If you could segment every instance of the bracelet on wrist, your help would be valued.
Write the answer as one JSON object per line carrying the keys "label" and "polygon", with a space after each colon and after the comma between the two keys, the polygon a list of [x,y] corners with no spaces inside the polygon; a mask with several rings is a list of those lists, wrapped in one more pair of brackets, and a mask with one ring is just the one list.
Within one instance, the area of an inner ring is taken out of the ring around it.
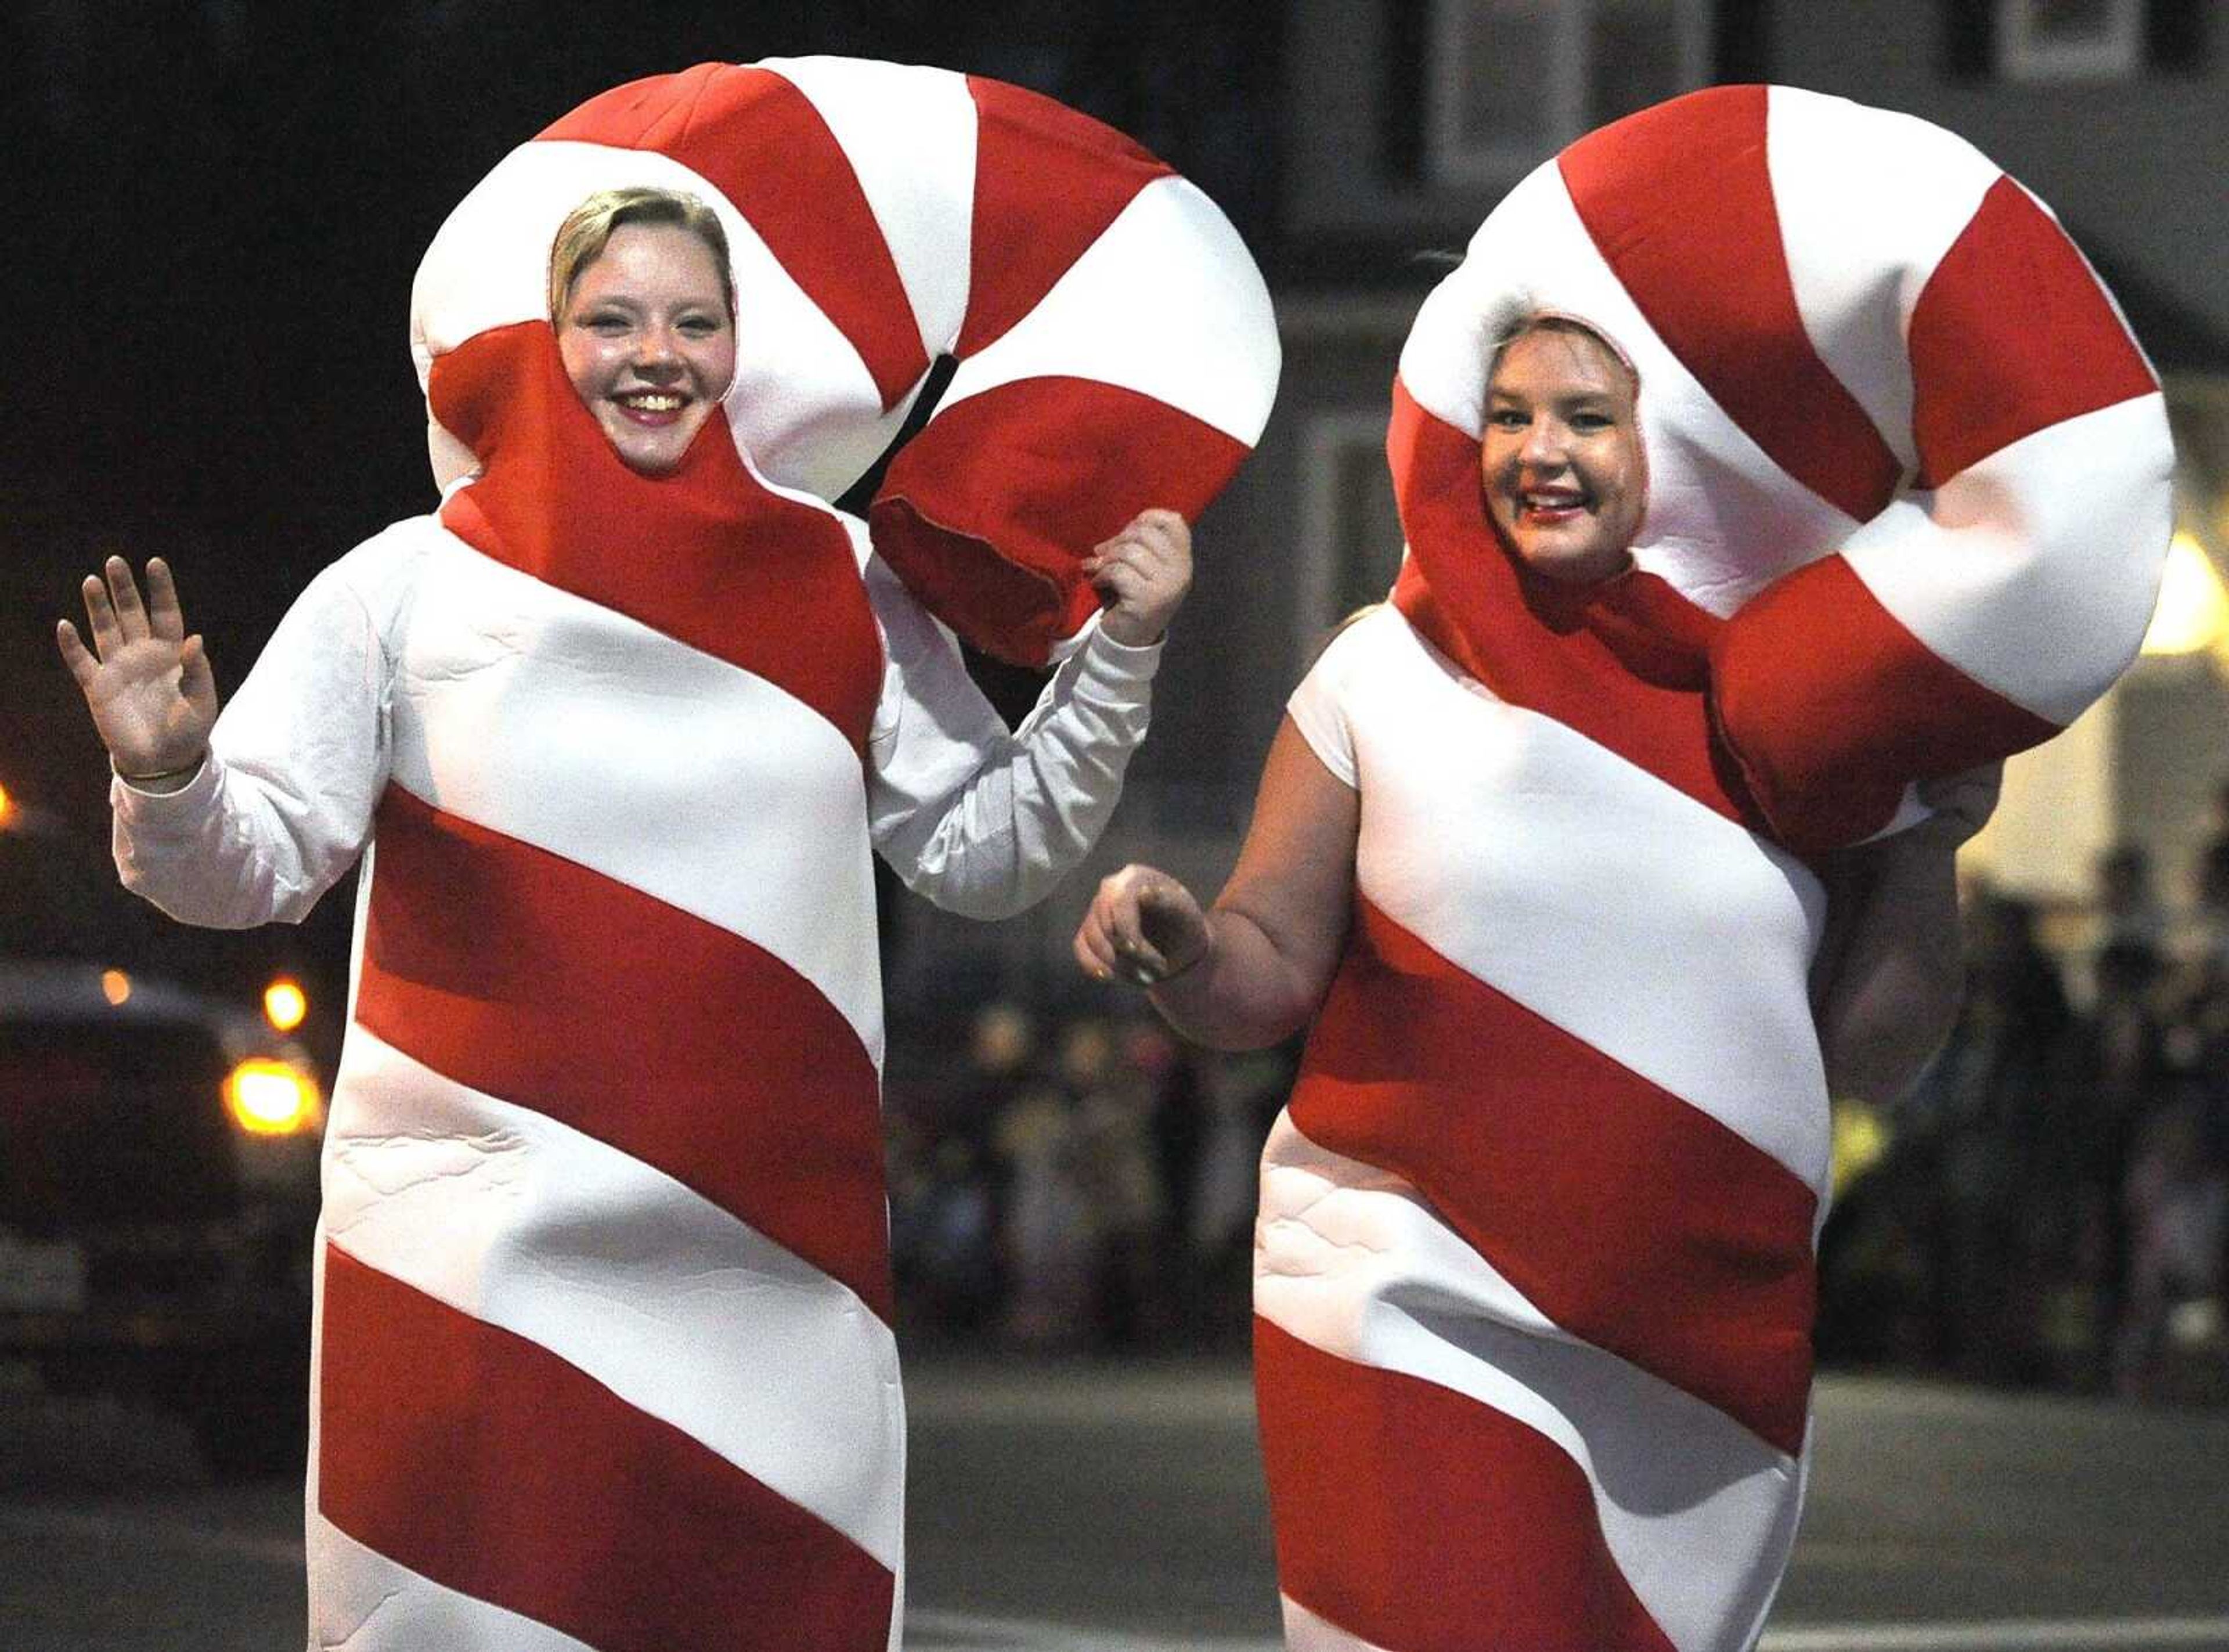
{"label": "bracelet on wrist", "polygon": [[112,759],[112,773],[129,785],[141,787],[151,783],[189,778],[199,771],[206,762],[206,752],[188,764],[175,768],[145,774],[128,773],[117,767]]}

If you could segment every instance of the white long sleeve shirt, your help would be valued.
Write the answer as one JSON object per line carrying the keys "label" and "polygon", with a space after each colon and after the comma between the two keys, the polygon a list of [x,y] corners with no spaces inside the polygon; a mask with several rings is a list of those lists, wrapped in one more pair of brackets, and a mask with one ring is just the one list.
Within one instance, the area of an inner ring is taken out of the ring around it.
{"label": "white long sleeve shirt", "polygon": [[[300,919],[361,853],[394,764],[398,687],[410,673],[479,669],[481,659],[427,663],[412,634],[434,615],[420,613],[430,573],[515,583],[527,577],[483,562],[428,517],[395,524],[318,575],[286,615],[217,723],[202,769],[177,793],[151,794],[118,780],[112,786],[115,858],[125,884],[179,920],[222,929]],[[1127,647],[1093,625],[1051,678],[1030,717],[1012,733],[968,678],[952,634],[917,604],[879,560],[865,558],[864,577],[884,646],[884,669],[866,756],[866,813],[872,844],[910,888],[944,908],[984,919],[1017,912],[1045,894],[1092,847],[1118,799],[1124,767],[1147,730],[1159,646]],[[526,648],[532,637],[502,634],[509,617],[471,639],[489,657]]]}

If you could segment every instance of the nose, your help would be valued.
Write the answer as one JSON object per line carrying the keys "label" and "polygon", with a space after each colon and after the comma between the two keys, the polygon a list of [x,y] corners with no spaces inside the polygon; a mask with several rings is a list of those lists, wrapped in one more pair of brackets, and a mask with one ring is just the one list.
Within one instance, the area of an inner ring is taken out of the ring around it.
{"label": "nose", "polygon": [[1541,417],[1533,420],[1528,427],[1519,450],[1520,459],[1528,466],[1550,469],[1559,467],[1564,461],[1567,451],[1566,434],[1560,421],[1553,418]]}
{"label": "nose", "polygon": [[636,335],[631,363],[639,371],[653,376],[669,376],[680,371],[681,361],[675,340],[670,330],[661,327],[652,326],[644,328]]}

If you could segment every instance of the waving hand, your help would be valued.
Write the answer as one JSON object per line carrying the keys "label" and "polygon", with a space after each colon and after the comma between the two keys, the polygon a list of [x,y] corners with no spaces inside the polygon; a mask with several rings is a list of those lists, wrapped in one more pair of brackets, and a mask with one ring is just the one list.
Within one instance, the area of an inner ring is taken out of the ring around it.
{"label": "waving hand", "polygon": [[105,564],[105,578],[88,576],[82,585],[92,646],[88,646],[67,620],[57,626],[57,643],[65,664],[84,694],[99,734],[119,774],[126,779],[183,783],[202,762],[218,711],[217,697],[201,635],[187,636],[171,572],[160,558],[151,559],[146,566],[147,599],[145,604],[127,562],[112,556]]}

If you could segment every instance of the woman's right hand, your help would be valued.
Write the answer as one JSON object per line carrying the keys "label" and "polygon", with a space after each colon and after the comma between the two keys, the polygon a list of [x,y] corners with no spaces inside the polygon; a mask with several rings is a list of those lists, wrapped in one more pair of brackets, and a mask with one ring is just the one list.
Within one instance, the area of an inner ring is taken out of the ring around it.
{"label": "woman's right hand", "polygon": [[151,778],[183,782],[202,762],[219,704],[201,635],[187,636],[174,583],[166,564],[158,557],[147,562],[147,601],[144,603],[125,559],[112,556],[105,563],[105,578],[88,576],[82,585],[92,642],[90,649],[68,620],[58,622],[57,643],[65,664],[83,693],[116,773],[129,781]]}
{"label": "woman's right hand", "polygon": [[1211,942],[1206,919],[1195,897],[1179,881],[1156,868],[1134,864],[1103,879],[1074,938],[1074,954],[1085,973],[1100,980],[1120,979],[1148,987],[1185,973],[1204,958]]}

